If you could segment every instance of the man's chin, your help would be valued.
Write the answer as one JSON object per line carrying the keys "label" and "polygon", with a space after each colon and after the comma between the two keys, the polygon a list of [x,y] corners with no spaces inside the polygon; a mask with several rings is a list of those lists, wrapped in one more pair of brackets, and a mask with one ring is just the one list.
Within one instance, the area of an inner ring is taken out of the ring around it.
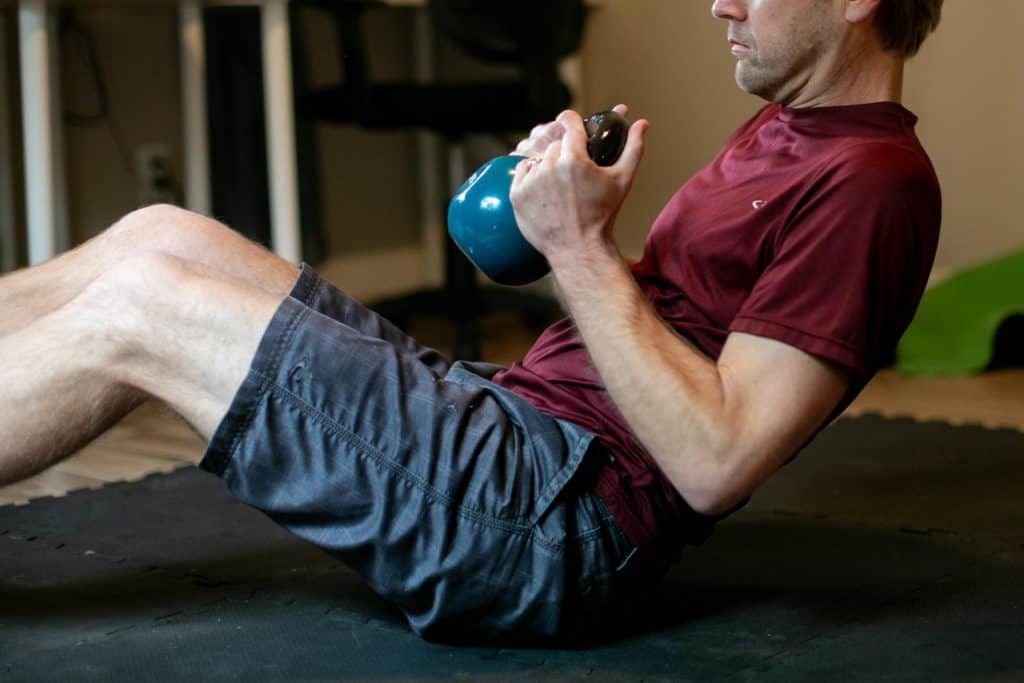
{"label": "man's chin", "polygon": [[735,80],[738,87],[745,92],[752,95],[759,95],[756,82],[747,75],[743,73],[740,66],[738,64],[735,76]]}
{"label": "man's chin", "polygon": [[741,62],[737,64],[735,75],[735,81],[739,88],[746,93],[756,96],[769,101],[774,101],[773,98],[775,91],[763,78],[758,78],[756,74],[752,73],[750,67]]}
{"label": "man's chin", "polygon": [[738,87],[743,91],[748,94],[755,94],[751,90],[748,84],[737,74],[735,80]]}

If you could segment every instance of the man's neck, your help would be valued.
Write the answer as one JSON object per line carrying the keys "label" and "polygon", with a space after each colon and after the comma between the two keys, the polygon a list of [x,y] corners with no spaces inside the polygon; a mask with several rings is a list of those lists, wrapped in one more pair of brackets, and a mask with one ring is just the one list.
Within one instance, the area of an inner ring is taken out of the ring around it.
{"label": "man's neck", "polygon": [[800,108],[853,105],[887,101],[900,103],[902,99],[903,71],[904,60],[889,52],[870,51],[851,57],[848,51],[843,59],[837,58],[819,70],[805,85],[777,102],[787,107]]}

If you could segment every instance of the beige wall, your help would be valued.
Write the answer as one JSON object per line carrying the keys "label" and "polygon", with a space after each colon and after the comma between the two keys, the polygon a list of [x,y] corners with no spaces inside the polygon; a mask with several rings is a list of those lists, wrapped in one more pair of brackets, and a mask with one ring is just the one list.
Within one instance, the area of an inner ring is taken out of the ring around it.
{"label": "beige wall", "polygon": [[[1020,26],[1024,24],[1024,3],[1019,0],[946,0],[943,24],[906,71],[905,105],[920,117],[918,134],[931,155],[944,190],[944,226],[935,270],[941,274],[1024,246],[1024,226],[1018,206],[1024,174],[1024,63],[1016,53]],[[730,132],[759,106],[761,102],[740,92],[732,80],[734,61],[725,44],[725,24],[710,16],[708,0],[605,0],[602,10],[594,15],[586,46],[587,107],[596,109],[621,100],[631,104],[636,115],[651,119],[650,145],[643,169],[619,225],[620,242],[627,251],[638,252],[648,225],[679,184],[710,159]]]}
{"label": "beige wall", "polygon": [[[181,155],[180,98],[176,24],[172,10],[148,8],[98,8],[79,12],[80,21],[95,37],[98,62],[106,81],[111,116],[109,122],[86,126],[65,125],[64,138],[70,233],[75,243],[95,234],[139,203],[134,177],[134,149],[146,145],[163,145],[171,152],[172,167],[180,183]],[[97,103],[92,74],[86,67],[82,51],[71,48],[61,51],[64,107],[80,113],[94,112]]]}
{"label": "beige wall", "polygon": [[944,231],[937,262],[948,268],[978,262],[1024,246],[1024,218],[1020,206],[1024,174],[1024,62],[1017,53],[1021,27],[1024,23],[1024,3],[1019,0],[947,0],[943,25],[908,68],[905,91],[907,106],[920,115],[919,133],[934,162],[944,190]]}
{"label": "beige wall", "polygon": [[[67,126],[65,133],[71,231],[77,242],[95,234],[138,204],[132,168],[134,150],[142,146],[164,145],[172,152],[172,169],[180,183],[182,168],[180,111],[181,107],[176,11],[171,7],[118,7],[113,5],[78,9],[78,18],[96,37],[100,62],[107,80],[114,126],[123,144],[118,147],[107,124],[90,127]],[[364,133],[350,128],[316,126],[320,170],[323,180],[323,220],[328,227],[327,244],[331,253],[350,253],[365,249],[383,249],[416,241],[419,233],[418,209],[414,201],[394,201],[395,197],[414,196],[416,185],[413,137],[410,133]],[[408,13],[373,13],[368,22],[374,53],[374,73],[386,78],[400,77],[410,69]],[[320,12],[303,12],[303,23],[315,48],[309,71],[314,86],[339,81],[339,60],[330,22]],[[62,59],[64,87],[67,102],[83,109],[91,106],[94,89],[78,53],[65,49]]]}

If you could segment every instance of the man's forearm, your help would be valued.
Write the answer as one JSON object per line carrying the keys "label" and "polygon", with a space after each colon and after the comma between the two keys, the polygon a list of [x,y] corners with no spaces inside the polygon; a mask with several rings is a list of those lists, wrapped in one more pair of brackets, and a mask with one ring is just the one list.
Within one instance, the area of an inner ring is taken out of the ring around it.
{"label": "man's forearm", "polygon": [[566,263],[552,264],[556,283],[611,398],[635,434],[688,503],[697,510],[718,508],[719,484],[732,440],[724,385],[716,364],[667,326],[645,298],[613,244],[581,254]]}

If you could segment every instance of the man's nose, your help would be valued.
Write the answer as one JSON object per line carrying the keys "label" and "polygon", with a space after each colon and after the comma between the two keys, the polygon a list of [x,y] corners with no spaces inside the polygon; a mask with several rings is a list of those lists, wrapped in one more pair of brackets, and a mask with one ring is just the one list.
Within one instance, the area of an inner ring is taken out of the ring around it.
{"label": "man's nose", "polygon": [[746,20],[747,10],[747,4],[746,0],[714,0],[711,10],[712,15],[719,19],[729,20],[741,22]]}

